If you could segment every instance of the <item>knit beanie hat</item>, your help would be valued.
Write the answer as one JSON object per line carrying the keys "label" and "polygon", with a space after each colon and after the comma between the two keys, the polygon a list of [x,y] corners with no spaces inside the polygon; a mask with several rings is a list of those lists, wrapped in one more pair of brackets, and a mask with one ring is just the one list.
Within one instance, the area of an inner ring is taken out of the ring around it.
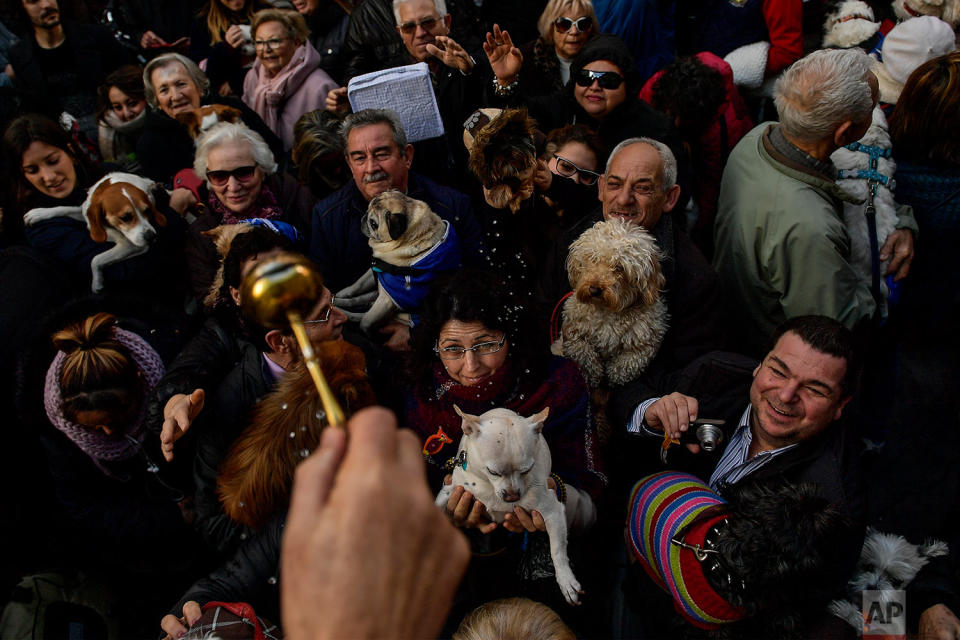
{"label": "knit beanie hat", "polygon": [[707,517],[690,526],[705,510],[727,503],[706,484],[691,474],[675,472],[663,472],[643,478],[633,488],[629,502],[630,508],[628,521],[630,541],[635,555],[652,579],[672,596],[675,609],[688,621],[699,628],[712,629],[740,620],[745,616],[744,609],[733,606],[719,595],[707,581],[700,561],[692,549],[681,547],[671,541],[675,539],[689,545],[703,546],[706,535],[712,526],[727,518],[728,514],[722,513]]}
{"label": "knit beanie hat", "polygon": [[897,25],[887,34],[882,47],[882,57],[884,66],[892,79],[901,84],[905,83],[911,73],[922,64],[930,59],[944,55],[955,49],[956,37],[949,24],[933,16],[922,16],[909,19]]}
{"label": "knit beanie hat", "polygon": [[[628,95],[637,93],[639,79],[634,59],[628,47],[619,37],[609,34],[600,34],[588,40],[571,64],[571,81],[575,78],[586,65],[597,60],[608,60],[617,66],[625,77]],[[571,87],[576,83],[571,82],[567,85]]]}

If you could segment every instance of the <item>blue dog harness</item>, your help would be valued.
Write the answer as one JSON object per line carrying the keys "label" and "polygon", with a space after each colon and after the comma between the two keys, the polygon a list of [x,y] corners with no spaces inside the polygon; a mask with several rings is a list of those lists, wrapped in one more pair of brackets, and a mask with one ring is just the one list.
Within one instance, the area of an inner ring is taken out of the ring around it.
{"label": "blue dog harness", "polygon": [[372,267],[380,284],[396,306],[405,311],[412,312],[417,310],[428,291],[430,283],[441,273],[461,268],[461,254],[460,245],[455,230],[448,221],[444,220],[445,231],[443,236],[424,256],[408,267],[395,266],[375,258]]}

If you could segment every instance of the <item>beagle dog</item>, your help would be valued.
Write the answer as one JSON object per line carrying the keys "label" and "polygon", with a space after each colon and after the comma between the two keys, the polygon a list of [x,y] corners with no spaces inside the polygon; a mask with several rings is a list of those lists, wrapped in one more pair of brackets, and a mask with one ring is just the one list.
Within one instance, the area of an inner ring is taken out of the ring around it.
{"label": "beagle dog", "polygon": [[220,122],[242,123],[242,114],[240,110],[226,105],[211,104],[175,114],[176,120],[186,127],[192,139],[196,140],[201,134]]}
{"label": "beagle dog", "polygon": [[87,224],[91,239],[99,243],[110,241],[115,245],[94,257],[91,262],[92,279],[91,288],[94,293],[103,290],[104,280],[103,271],[106,266],[146,252],[158,235],[154,226],[161,227],[166,226],[166,217],[157,210],[153,190],[159,186],[150,180],[133,174],[117,172],[107,174],[89,189],[87,197],[81,206],[64,206],[31,209],[24,217],[24,223],[28,226],[56,217],[64,216],[83,221]]}

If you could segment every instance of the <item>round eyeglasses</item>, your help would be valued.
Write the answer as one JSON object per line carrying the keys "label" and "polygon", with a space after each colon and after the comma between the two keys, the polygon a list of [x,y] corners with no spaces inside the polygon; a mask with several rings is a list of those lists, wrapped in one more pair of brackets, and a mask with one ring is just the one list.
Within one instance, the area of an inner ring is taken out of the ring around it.
{"label": "round eyeglasses", "polygon": [[432,349],[442,360],[458,360],[464,358],[467,352],[472,352],[477,356],[489,355],[498,352],[503,348],[506,338],[506,333],[497,341],[489,341],[476,344],[471,347],[451,346],[440,348],[439,344]]}

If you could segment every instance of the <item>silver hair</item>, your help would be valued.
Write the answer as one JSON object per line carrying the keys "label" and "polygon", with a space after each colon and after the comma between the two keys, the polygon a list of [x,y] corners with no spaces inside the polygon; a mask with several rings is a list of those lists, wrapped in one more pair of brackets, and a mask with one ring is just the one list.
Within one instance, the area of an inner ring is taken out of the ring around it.
{"label": "silver hair", "polygon": [[401,152],[407,147],[407,139],[403,125],[397,113],[389,109],[366,109],[346,116],[340,128],[340,130],[344,151],[347,154],[349,133],[353,130],[365,126],[377,124],[387,124],[393,132],[393,138],[398,148]]}
{"label": "silver hair", "polygon": [[[447,14],[447,9],[445,0],[433,0],[434,7],[440,18],[444,18]],[[400,26],[400,16],[399,7],[404,4],[405,4],[413,0],[393,0],[393,11],[395,18],[396,24]]]}
{"label": "silver hair", "polygon": [[194,61],[183,55],[176,53],[165,53],[149,61],[143,70],[143,77],[146,100],[151,107],[156,109],[158,104],[154,87],[151,78],[153,72],[158,69],[167,67],[178,63],[183,66],[199,90],[201,96],[206,94],[210,85],[209,79]]}
{"label": "silver hair", "polygon": [[811,141],[832,137],[837,127],[846,121],[861,122],[870,119],[874,106],[873,98],[868,78],[874,60],[860,49],[824,49],[812,53],[796,62],[785,71],[776,82],[774,90],[774,99],[784,133],[796,139]]}
{"label": "silver hair", "polygon": [[224,144],[237,142],[248,144],[257,165],[267,174],[272,174],[276,172],[277,166],[272,152],[260,134],[239,123],[218,123],[202,134],[197,140],[194,164],[194,169],[197,175],[205,179],[208,166],[208,156],[211,150]]}
{"label": "silver hair", "polygon": [[660,157],[662,172],[662,191],[668,191],[676,184],[677,174],[677,163],[674,155],[669,147],[665,144],[652,138],[644,137],[629,138],[621,142],[613,149],[608,158],[605,169],[605,173],[609,175],[614,158],[624,149],[635,144],[645,144],[654,148]]}

